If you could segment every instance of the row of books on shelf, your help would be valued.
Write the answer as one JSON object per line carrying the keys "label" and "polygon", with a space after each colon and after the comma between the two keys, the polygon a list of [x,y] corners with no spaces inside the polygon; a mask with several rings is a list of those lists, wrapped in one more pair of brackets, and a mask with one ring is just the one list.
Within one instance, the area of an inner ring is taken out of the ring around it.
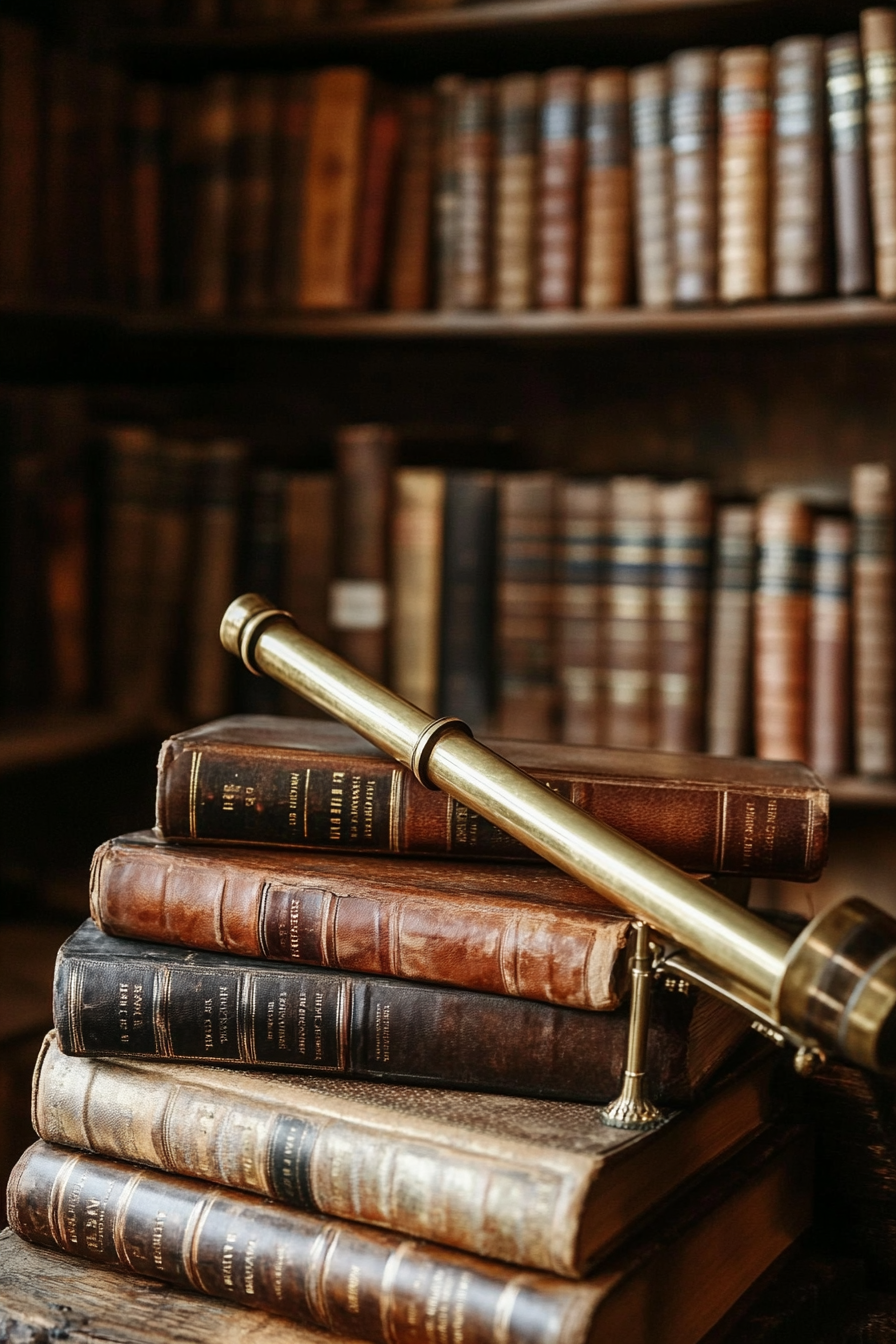
{"label": "row of books on shelf", "polygon": [[235,26],[275,24],[281,26],[312,19],[353,15],[373,9],[391,8],[412,9],[447,7],[456,0],[387,0],[383,3],[366,0],[188,0],[187,4],[179,0],[130,0],[122,7],[125,21],[136,26],[168,24],[204,32]]}

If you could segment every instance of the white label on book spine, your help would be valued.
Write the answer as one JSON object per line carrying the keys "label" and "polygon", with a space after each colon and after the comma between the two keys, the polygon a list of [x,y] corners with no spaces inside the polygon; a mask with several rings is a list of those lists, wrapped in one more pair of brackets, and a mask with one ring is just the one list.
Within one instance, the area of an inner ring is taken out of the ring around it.
{"label": "white label on book spine", "polygon": [[332,628],[345,631],[378,630],[385,628],[388,620],[388,592],[386,584],[377,580],[346,580],[334,580],[330,587],[329,620]]}

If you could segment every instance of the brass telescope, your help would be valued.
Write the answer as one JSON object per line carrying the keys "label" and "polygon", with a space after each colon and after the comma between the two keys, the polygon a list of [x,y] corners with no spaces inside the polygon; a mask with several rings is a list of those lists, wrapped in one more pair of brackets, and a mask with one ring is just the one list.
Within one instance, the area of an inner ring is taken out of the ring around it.
{"label": "brass telescope", "polygon": [[884,1073],[896,1069],[896,922],[873,904],[856,897],[823,911],[795,939],[593,818],[478,742],[459,719],[433,719],[298,631],[293,618],[255,594],[243,595],[228,607],[221,625],[221,643],[257,675],[266,674],[352,728],[410,770],[424,787],[442,789],[649,927],[666,969],[744,1008],[766,1033],[809,1054],[831,1050],[859,1065]]}

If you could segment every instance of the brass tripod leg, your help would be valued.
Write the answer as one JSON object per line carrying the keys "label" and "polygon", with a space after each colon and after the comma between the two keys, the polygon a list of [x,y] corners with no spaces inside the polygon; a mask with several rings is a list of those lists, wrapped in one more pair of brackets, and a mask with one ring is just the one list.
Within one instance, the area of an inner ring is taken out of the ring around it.
{"label": "brass tripod leg", "polygon": [[635,947],[631,970],[632,983],[626,1066],[622,1091],[614,1101],[599,1110],[601,1121],[609,1127],[631,1130],[653,1129],[664,1123],[666,1116],[647,1096],[645,1088],[645,1069],[651,993],[653,982],[653,969],[649,941],[649,931],[646,924],[639,922],[635,924]]}

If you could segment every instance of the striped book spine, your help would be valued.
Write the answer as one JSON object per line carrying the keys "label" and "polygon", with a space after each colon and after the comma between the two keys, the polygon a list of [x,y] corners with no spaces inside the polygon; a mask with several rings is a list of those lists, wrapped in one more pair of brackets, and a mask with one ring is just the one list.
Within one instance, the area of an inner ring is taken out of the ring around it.
{"label": "striped book spine", "polygon": [[654,648],[653,633],[657,496],[656,482],[646,477],[615,477],[609,484],[609,534],[607,572],[605,640],[606,654],[606,745],[622,747],[651,747],[654,735],[653,704]]}
{"label": "striped book spine", "polygon": [[658,533],[656,580],[656,634],[655,747],[670,751],[700,751],[703,746],[704,696],[710,549],[714,506],[708,485],[700,481],[686,480],[660,487],[657,497]]}
{"label": "striped book spine", "polygon": [[718,509],[716,529],[715,574],[711,607],[707,702],[707,750],[712,754],[726,756],[743,755],[749,750],[751,717],[750,694],[752,653],[752,620],[755,565],[755,509],[752,505],[731,504]]}
{"label": "striped book spine", "polygon": [[552,740],[554,733],[553,565],[555,478],[548,472],[506,474],[500,478],[498,490],[498,658],[499,680],[498,732],[501,736],[534,740]]}
{"label": "striped book spine", "polygon": [[601,631],[603,568],[605,563],[608,487],[601,482],[586,480],[568,480],[561,485],[558,502],[557,608],[558,683],[561,700],[561,737],[564,742],[580,744],[598,744],[602,741],[601,648]]}
{"label": "striped book spine", "polygon": [[822,516],[815,520],[813,532],[813,554],[809,644],[809,742],[808,763],[825,778],[832,778],[845,773],[849,763],[850,698],[849,691],[850,631],[850,571],[852,544],[852,529],[849,520],[831,516]]}
{"label": "striped book spine", "polygon": [[757,516],[758,559],[755,604],[755,722],[756,754],[765,759],[807,760],[807,668],[812,532],[812,518],[808,507],[790,491],[773,491],[760,501]]}
{"label": "striped book spine", "polygon": [[896,632],[894,628],[894,603],[896,599],[896,548],[894,544],[894,492],[891,468],[882,463],[858,464],[852,471],[851,498],[855,529],[853,572],[853,637],[855,764],[860,775],[891,776],[896,769],[896,736],[894,732],[894,696],[896,692]]}

